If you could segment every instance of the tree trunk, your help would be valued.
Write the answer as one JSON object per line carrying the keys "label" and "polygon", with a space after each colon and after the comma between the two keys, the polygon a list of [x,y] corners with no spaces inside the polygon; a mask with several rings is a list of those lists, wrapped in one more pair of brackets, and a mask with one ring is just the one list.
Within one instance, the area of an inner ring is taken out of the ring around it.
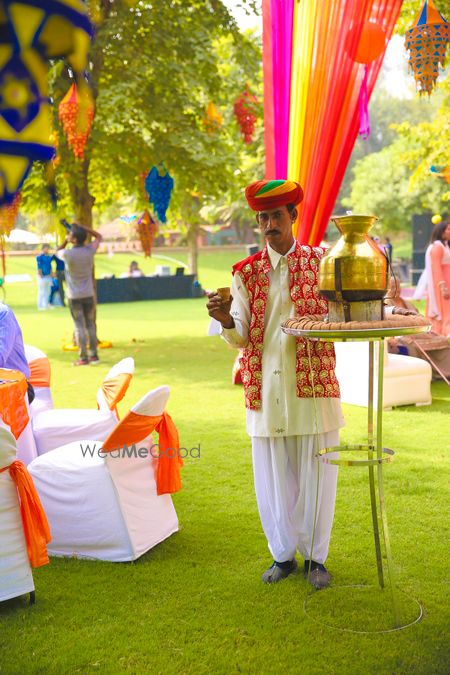
{"label": "tree trunk", "polygon": [[70,186],[71,194],[73,201],[75,212],[75,220],[81,225],[85,225],[91,229],[93,223],[92,210],[95,200],[95,198],[89,193],[88,173],[89,169],[89,160],[85,159],[80,167],[79,180],[79,184],[73,182]]}
{"label": "tree trunk", "polygon": [[190,225],[188,229],[187,235],[188,251],[188,265],[190,274],[194,274],[196,279],[198,278],[198,242],[197,244],[198,228],[200,226],[196,225]]}

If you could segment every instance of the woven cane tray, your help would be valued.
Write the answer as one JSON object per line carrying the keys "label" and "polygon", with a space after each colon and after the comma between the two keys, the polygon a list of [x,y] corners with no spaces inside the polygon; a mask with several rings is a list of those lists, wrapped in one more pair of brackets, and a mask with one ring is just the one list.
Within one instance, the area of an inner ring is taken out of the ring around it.
{"label": "woven cane tray", "polygon": [[388,318],[380,321],[364,322],[353,321],[349,322],[329,322],[324,320],[323,316],[306,315],[300,318],[291,318],[282,323],[281,327],[284,332],[298,337],[311,338],[317,338],[325,340],[343,341],[348,340],[363,340],[428,332],[430,328],[430,323],[426,318],[420,315],[407,316],[401,315],[392,315]]}

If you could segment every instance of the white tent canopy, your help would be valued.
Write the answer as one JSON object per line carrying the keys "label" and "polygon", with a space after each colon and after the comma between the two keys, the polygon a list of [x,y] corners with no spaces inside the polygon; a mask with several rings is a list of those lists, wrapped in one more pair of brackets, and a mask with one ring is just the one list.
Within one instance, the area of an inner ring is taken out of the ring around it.
{"label": "white tent canopy", "polygon": [[7,240],[11,243],[39,244],[41,241],[40,237],[34,233],[26,230],[20,229],[13,229],[7,238]]}

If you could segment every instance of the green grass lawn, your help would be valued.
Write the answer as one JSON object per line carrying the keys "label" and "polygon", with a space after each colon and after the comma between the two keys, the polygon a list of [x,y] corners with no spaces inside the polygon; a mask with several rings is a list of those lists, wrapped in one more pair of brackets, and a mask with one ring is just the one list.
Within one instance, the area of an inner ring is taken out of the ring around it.
{"label": "green grass lawn", "polygon": [[[300,573],[273,587],[264,586],[259,577],[271,561],[258,516],[253,492],[250,443],[245,431],[242,389],[229,383],[234,352],[216,338],[206,337],[208,321],[203,299],[144,302],[98,306],[99,338],[113,341],[113,349],[102,350],[99,367],[72,368],[73,353],[61,351],[61,342],[70,337],[72,325],[67,308],[38,313],[36,309],[35,283],[10,284],[6,295],[22,326],[25,340],[42,348],[52,360],[54,403],[59,407],[94,407],[97,387],[110,366],[124,356],[134,356],[137,370],[121,408],[122,412],[149,389],[164,383],[172,387],[168,410],[176,422],[183,447],[201,446],[200,459],[187,459],[183,471],[183,490],[173,497],[182,529],[134,563],[120,564],[53,558],[50,565],[34,571],[38,604],[28,609],[23,598],[0,604],[0,673],[283,673],[448,673],[448,639],[447,522],[449,389],[442,383],[434,383],[432,407],[405,407],[384,413],[384,444],[396,451],[395,461],[384,469],[385,489],[392,548],[404,620],[413,620],[416,610],[412,597],[424,606],[423,621],[403,631],[371,635],[339,632],[322,624],[331,622],[361,630],[391,626],[389,596],[375,588],[360,591],[355,584],[377,585],[366,471],[341,467],[335,520],[328,564],[336,587],[309,598],[308,617],[303,610],[308,587]],[[239,252],[203,253],[200,278],[204,288],[229,285],[229,265],[241,257]],[[347,424],[341,439],[352,444],[364,440],[366,410],[344,405]],[[131,257],[98,258],[96,275],[125,269]],[[35,262],[31,259],[8,259],[8,273],[30,272]]]}

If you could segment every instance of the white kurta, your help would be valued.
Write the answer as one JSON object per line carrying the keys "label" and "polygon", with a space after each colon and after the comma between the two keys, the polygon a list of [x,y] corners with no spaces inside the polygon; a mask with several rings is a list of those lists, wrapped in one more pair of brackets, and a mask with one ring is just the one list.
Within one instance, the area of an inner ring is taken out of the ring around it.
{"label": "white kurta", "polygon": [[[252,439],[255,488],[261,521],[271,553],[276,561],[281,562],[293,559],[298,548],[303,557],[323,563],[327,556],[333,519],[337,477],[337,467],[323,464],[315,458],[316,449],[339,444],[338,430],[344,423],[339,399],[331,398],[308,399],[296,397],[296,349],[295,338],[282,332],[280,324],[288,318],[294,316],[295,309],[290,294],[287,255],[295,249],[295,244],[283,257],[268,246],[268,253],[272,268],[269,274],[269,291],[265,315],[264,346],[262,358],[262,407],[258,410],[247,410],[247,430]],[[222,329],[222,338],[233,347],[241,348],[247,346],[250,321],[249,295],[237,274],[233,277],[231,313],[235,323],[235,329]],[[314,546],[311,556],[311,540],[314,528]],[[316,492],[318,497],[316,513]]]}
{"label": "white kurta", "polygon": [[[268,253],[272,267],[269,273],[269,290],[265,315],[264,346],[262,358],[262,388],[261,395],[262,407],[258,410],[247,410],[247,432],[252,437],[283,437],[327,432],[342,427],[344,423],[339,399],[333,398],[300,398],[296,396],[296,342],[294,337],[283,332],[280,327],[281,323],[287,319],[294,316],[295,308],[290,295],[287,255],[295,249],[295,243],[288,253],[282,256],[268,246]],[[233,347],[241,348],[247,346],[250,320],[250,311],[247,290],[236,273],[233,279],[231,313],[235,323],[235,329],[222,329],[222,338]]]}

